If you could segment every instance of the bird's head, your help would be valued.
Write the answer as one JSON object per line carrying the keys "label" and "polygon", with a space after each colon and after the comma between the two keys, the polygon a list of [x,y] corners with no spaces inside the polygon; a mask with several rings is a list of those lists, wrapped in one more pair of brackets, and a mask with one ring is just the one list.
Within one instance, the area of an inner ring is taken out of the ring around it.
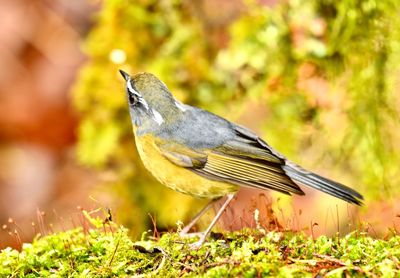
{"label": "bird's head", "polygon": [[184,106],[175,99],[164,83],[151,73],[141,73],[131,76],[120,69],[120,72],[126,82],[126,87],[127,99],[129,104],[130,112],[133,122],[136,126],[140,126],[144,124],[150,126],[160,126],[165,123],[169,123],[181,115],[182,115],[185,109]]}

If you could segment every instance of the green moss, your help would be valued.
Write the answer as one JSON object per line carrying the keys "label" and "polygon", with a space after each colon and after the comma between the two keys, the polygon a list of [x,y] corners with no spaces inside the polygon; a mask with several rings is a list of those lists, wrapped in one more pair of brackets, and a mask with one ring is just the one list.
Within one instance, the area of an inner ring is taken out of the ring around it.
{"label": "green moss", "polygon": [[29,277],[67,276],[72,277],[100,277],[136,275],[155,277],[258,277],[263,276],[286,277],[311,277],[317,274],[333,277],[341,277],[345,274],[357,277],[371,276],[386,277],[394,277],[400,274],[400,236],[394,234],[388,239],[374,239],[362,233],[354,232],[340,238],[330,238],[323,236],[314,240],[302,233],[288,232],[269,232],[264,234],[257,230],[244,230],[232,233],[216,234],[198,250],[192,250],[187,243],[195,239],[182,239],[175,233],[165,233],[159,240],[147,239],[145,234],[141,241],[134,242],[129,238],[127,229],[121,227],[110,229],[92,229],[86,232],[80,228],[39,238],[31,244],[24,244],[21,252],[8,248],[0,252],[0,276]]}

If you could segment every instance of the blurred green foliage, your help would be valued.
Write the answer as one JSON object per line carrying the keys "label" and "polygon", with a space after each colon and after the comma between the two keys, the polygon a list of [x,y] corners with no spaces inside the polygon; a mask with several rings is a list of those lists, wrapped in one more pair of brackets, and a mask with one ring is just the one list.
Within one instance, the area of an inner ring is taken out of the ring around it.
{"label": "blurred green foliage", "polygon": [[[77,152],[80,162],[96,168],[107,177],[106,182],[117,196],[120,220],[128,226],[136,226],[138,232],[151,222],[146,212],[154,212],[159,226],[168,226],[194,212],[193,200],[171,191],[158,184],[144,169],[136,153],[124,91],[124,83],[117,70],[121,68],[133,74],[140,71],[152,72],[165,82],[175,96],[184,102],[202,107],[235,121],[246,115],[250,115],[254,126],[262,127],[262,134],[270,144],[295,161],[313,169],[329,169],[330,175],[366,194],[368,198],[382,199],[399,194],[400,177],[398,171],[400,148],[399,110],[400,24],[398,0],[379,1],[375,0],[334,0],[285,1],[271,8],[256,1],[232,2],[229,9],[211,13],[226,6],[218,6],[225,1],[145,0],[106,0],[96,18],[96,23],[82,47],[90,59],[82,70],[73,91],[75,105],[81,115]],[[267,111],[263,118],[253,112],[253,104]],[[174,206],[178,201],[181,205],[179,209]]]}

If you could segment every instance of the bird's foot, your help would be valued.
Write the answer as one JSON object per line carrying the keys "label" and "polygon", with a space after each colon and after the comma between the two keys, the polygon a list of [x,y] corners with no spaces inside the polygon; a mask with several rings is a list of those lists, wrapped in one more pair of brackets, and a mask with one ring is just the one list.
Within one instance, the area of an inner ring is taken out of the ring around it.
{"label": "bird's foot", "polygon": [[193,243],[188,244],[189,248],[194,250],[198,249],[202,246],[206,239],[206,236],[204,232],[194,232],[190,233],[181,231],[179,234],[180,237],[185,238],[190,238],[199,237],[199,240]]}
{"label": "bird's foot", "polygon": [[199,240],[195,242],[188,245],[190,249],[194,250],[198,250],[204,243],[206,239],[206,238],[203,233],[203,235],[201,235]]}

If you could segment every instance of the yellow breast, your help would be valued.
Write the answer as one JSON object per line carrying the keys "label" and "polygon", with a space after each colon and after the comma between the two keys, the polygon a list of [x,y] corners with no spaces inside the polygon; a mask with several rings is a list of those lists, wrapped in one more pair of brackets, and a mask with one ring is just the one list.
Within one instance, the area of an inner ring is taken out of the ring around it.
{"label": "yellow breast", "polygon": [[237,191],[238,186],[223,182],[213,181],[200,176],[189,170],[174,164],[163,156],[157,146],[152,135],[147,135],[139,136],[135,135],[135,139],[137,148],[144,165],[158,181],[174,190],[197,197],[214,199],[225,195],[229,193]]}

